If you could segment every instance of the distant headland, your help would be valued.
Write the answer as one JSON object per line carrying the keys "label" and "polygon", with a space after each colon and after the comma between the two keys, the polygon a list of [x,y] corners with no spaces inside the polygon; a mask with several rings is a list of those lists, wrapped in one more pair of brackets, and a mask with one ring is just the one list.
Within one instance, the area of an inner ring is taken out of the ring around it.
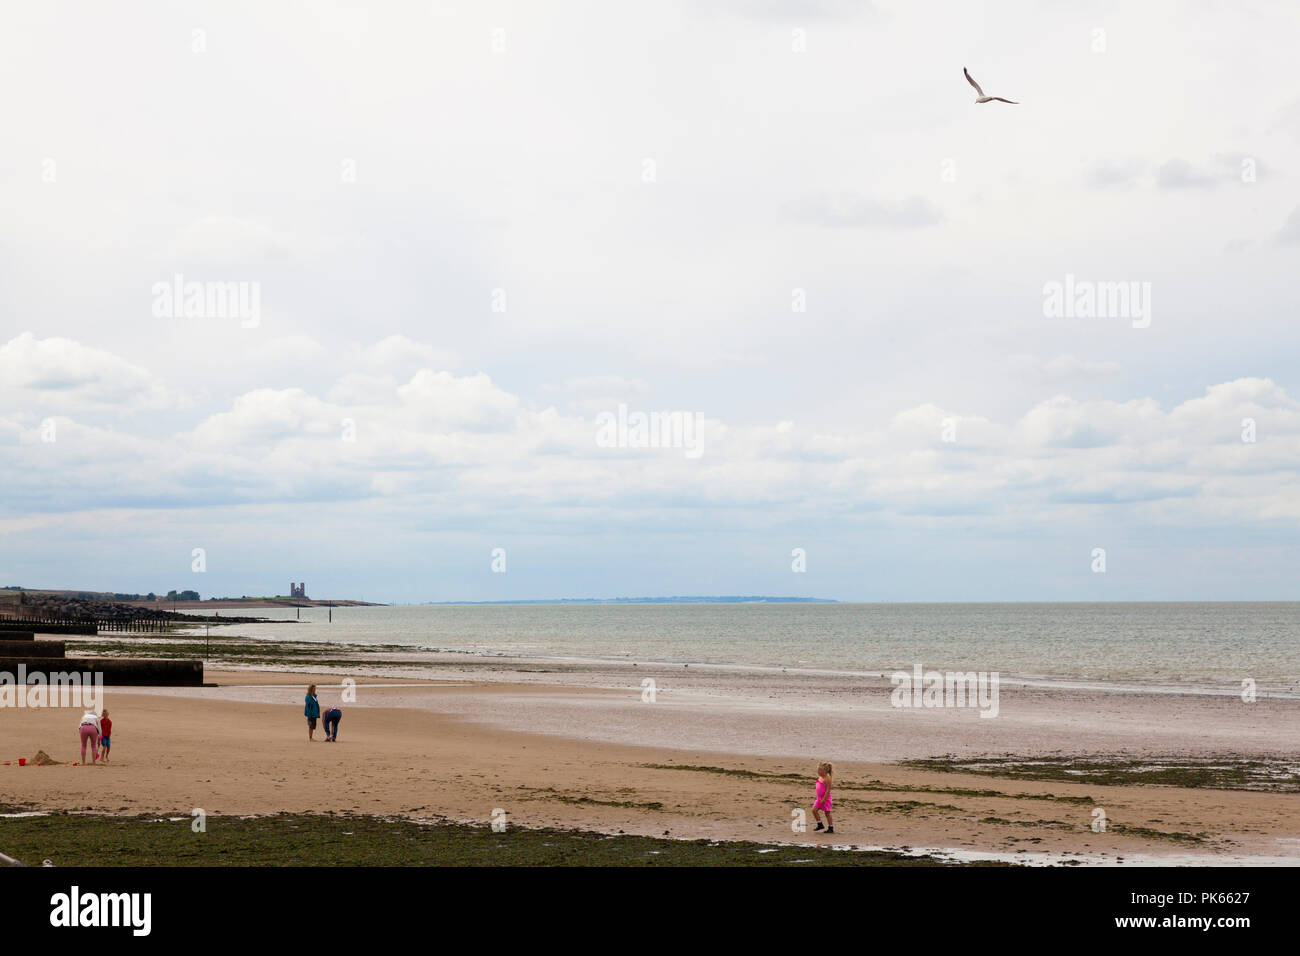
{"label": "distant headland", "polygon": [[431,601],[423,603],[431,605],[547,605],[570,604],[691,604],[804,603],[838,603],[837,599],[803,597],[759,596],[661,596],[653,597],[577,598],[477,601]]}
{"label": "distant headland", "polygon": [[7,586],[0,588],[0,602],[7,595],[11,603],[15,600],[29,604],[55,605],[59,602],[95,602],[163,611],[241,609],[287,607],[321,607],[382,606],[376,603],[352,599],[309,598],[305,596],[305,584],[291,584],[291,595],[274,595],[204,598],[195,590],[169,591],[165,593],[148,593],[102,592],[68,589],[38,588]]}

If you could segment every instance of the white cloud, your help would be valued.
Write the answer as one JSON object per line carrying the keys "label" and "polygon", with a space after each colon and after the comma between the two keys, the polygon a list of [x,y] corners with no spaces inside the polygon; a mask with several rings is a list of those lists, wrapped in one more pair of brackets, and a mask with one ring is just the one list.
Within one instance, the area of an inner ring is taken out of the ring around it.
{"label": "white cloud", "polygon": [[213,415],[199,425],[191,434],[194,446],[207,450],[246,450],[250,447],[307,437],[337,436],[340,432],[340,420],[329,406],[298,388],[280,390],[260,389],[239,396],[230,411]]}
{"label": "white cloud", "polygon": [[391,404],[396,400],[398,393],[398,385],[392,376],[382,375],[371,375],[355,372],[351,372],[343,376],[330,390],[326,396],[329,402],[340,405],[366,406]]}
{"label": "white cloud", "polygon": [[499,430],[509,426],[519,409],[519,399],[495,387],[488,376],[482,373],[460,379],[448,372],[434,372],[426,369],[418,372],[409,382],[398,389],[402,412],[417,428],[460,430]]}
{"label": "white cloud", "polygon": [[396,374],[409,374],[413,369],[418,368],[440,371],[455,368],[461,359],[455,352],[412,340],[405,335],[393,334],[369,346],[359,347],[355,350],[356,363],[365,370]]}
{"label": "white cloud", "polygon": [[[901,410],[878,426],[844,430],[786,420],[749,426],[704,418],[702,458],[691,461],[677,448],[599,448],[593,416],[534,409],[481,374],[463,376],[421,369],[400,387],[353,375],[336,384],[324,400],[300,388],[252,390],[186,432],[160,436],[146,427],[129,434],[63,420],[55,448],[41,443],[37,424],[0,420],[0,441],[18,450],[0,477],[36,510],[84,509],[190,500],[197,508],[230,501],[389,499],[398,508],[418,508],[421,495],[438,494],[446,506],[471,510],[524,502],[541,509],[578,501],[613,502],[650,525],[667,501],[698,508],[845,507],[907,515],[994,514],[1012,500],[1020,513],[1048,517],[1066,507],[1164,502],[1184,525],[1226,511],[1247,520],[1300,515],[1300,501],[1293,501],[1300,467],[1300,405],[1271,380],[1247,378],[1222,383],[1167,410],[1152,398],[1083,401],[1060,394],[1005,422],[928,403]],[[1112,372],[1067,355],[1038,366],[1066,375]],[[622,382],[616,377],[597,377],[572,386],[601,392]],[[1258,443],[1241,442],[1242,419],[1257,421]],[[355,441],[344,440],[343,420],[355,425]],[[59,481],[46,481],[57,461]]]}
{"label": "white cloud", "polygon": [[33,333],[24,332],[0,346],[0,399],[4,406],[39,413],[47,411],[128,411],[165,408],[179,399],[146,370],[109,352],[91,348],[69,339],[57,337],[38,339]]}

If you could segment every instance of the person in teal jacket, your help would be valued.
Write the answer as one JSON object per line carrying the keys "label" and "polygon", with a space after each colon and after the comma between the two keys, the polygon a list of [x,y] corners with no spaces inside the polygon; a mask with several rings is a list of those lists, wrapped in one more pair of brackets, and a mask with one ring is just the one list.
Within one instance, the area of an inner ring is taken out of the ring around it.
{"label": "person in teal jacket", "polygon": [[320,708],[316,693],[316,685],[313,684],[308,687],[305,701],[304,714],[307,720],[309,731],[309,741],[313,741],[317,720],[320,716]]}

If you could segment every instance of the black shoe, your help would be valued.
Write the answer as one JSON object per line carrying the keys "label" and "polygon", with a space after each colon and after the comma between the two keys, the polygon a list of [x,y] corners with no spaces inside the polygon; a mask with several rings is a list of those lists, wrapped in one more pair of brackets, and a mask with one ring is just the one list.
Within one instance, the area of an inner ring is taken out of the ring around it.
{"label": "black shoe", "polygon": [[834,829],[832,825],[831,827],[827,827],[826,832],[828,834],[834,834]]}
{"label": "black shoe", "polygon": [[815,828],[814,827],[814,832],[820,831],[826,828],[822,822],[818,822]]}

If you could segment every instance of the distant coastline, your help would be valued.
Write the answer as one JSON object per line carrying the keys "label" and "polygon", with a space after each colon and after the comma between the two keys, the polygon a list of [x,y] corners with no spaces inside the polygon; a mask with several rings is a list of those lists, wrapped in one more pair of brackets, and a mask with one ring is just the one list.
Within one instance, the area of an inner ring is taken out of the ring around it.
{"label": "distant coastline", "polygon": [[60,600],[83,604],[94,602],[104,605],[149,609],[159,611],[243,609],[263,608],[385,606],[379,603],[352,599],[322,599],[298,598],[281,595],[265,596],[243,596],[239,598],[175,599],[159,593],[152,601],[143,595],[117,592],[100,592],[69,589],[25,588],[7,586],[0,589],[0,603],[20,608],[24,601],[35,606]]}
{"label": "distant coastline", "polygon": [[[0,600],[7,596],[13,604],[20,602],[23,594],[39,600],[62,599],[73,601],[95,601],[127,607],[173,611],[199,611],[280,608],[391,606],[385,603],[351,599],[331,599],[296,597],[277,595],[229,597],[198,599],[158,594],[153,601],[140,594],[8,586],[0,589]],[[570,598],[426,601],[417,603],[422,606],[561,605],[710,604],[821,604],[842,603],[837,599],[789,596],[751,595],[686,596],[678,595],[596,598]]]}
{"label": "distant coastline", "polygon": [[575,598],[518,600],[468,601],[427,601],[424,605],[551,605],[574,604],[695,604],[796,603],[840,603],[835,599],[800,597],[754,596],[664,596],[656,597]]}
{"label": "distant coastline", "polygon": [[227,598],[192,601],[160,601],[156,602],[140,601],[127,601],[122,603],[138,607],[162,607],[170,611],[173,607],[177,610],[242,609],[268,608],[385,606],[378,603],[347,599],[320,599],[277,597],[251,597],[246,599],[231,599]]}

